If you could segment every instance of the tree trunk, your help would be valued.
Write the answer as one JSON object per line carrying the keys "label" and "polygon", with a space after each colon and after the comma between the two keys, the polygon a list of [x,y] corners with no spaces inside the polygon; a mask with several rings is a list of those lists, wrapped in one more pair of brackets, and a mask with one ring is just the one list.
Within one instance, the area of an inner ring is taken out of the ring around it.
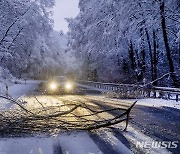
{"label": "tree trunk", "polygon": [[[153,69],[154,67],[153,75],[154,79],[157,79],[157,66],[158,62],[157,57],[157,44],[156,40],[157,42],[156,37],[155,30],[153,30],[153,46],[154,50],[153,55]],[[156,86],[157,86],[157,82],[154,82],[153,85]]]}
{"label": "tree trunk", "polygon": [[164,1],[160,1],[160,8],[161,22],[161,26],[163,34],[163,38],[165,46],[167,57],[169,65],[169,69],[171,73],[171,77],[175,86],[179,87],[180,85],[180,83],[179,83],[177,78],[175,74],[174,73],[175,69],[174,68],[173,61],[171,55],[169,44],[167,35],[166,26],[165,14],[164,10],[165,12],[164,7]]}
{"label": "tree trunk", "polygon": [[143,28],[141,28],[140,31],[141,39],[142,41],[140,50],[142,51],[140,51],[141,55],[141,60],[143,73],[145,73],[145,67],[146,69],[145,62],[145,50],[144,39],[143,32]]}
{"label": "tree trunk", "polygon": [[136,63],[135,62],[135,58],[133,46],[132,41],[130,41],[129,50],[129,57],[131,61],[131,68],[134,69],[135,69]]}
{"label": "tree trunk", "polygon": [[145,27],[145,31],[147,39],[149,51],[150,56],[151,68],[151,72],[152,82],[154,80],[154,76],[153,75],[154,71],[153,64],[153,57],[151,45],[150,40],[149,34],[146,28]]}

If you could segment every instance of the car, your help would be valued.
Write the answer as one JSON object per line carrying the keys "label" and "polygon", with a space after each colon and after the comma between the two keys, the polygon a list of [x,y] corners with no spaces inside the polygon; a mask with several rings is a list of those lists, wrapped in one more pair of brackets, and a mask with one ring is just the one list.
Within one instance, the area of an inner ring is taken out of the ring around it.
{"label": "car", "polygon": [[62,76],[53,76],[55,77],[51,77],[51,79],[47,81],[46,87],[44,88],[46,88],[46,92],[48,92],[48,94],[73,94],[75,91],[76,87],[75,82],[71,79],[66,78],[68,77]]}

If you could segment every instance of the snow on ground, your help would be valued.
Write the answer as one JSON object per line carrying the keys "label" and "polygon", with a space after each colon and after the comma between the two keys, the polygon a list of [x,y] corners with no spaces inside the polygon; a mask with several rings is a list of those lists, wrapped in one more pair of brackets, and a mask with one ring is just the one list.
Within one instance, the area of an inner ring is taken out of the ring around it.
{"label": "snow on ground", "polygon": [[15,138],[1,139],[0,142],[0,154],[53,154],[52,138],[41,138],[33,137],[31,138]]}
{"label": "snow on ground", "polygon": [[[26,84],[25,83],[25,81],[18,81],[17,84],[16,84],[12,82],[7,83],[8,87],[8,95],[14,98],[15,99],[17,99],[18,98],[26,95],[37,88],[39,83],[42,81],[27,80],[29,81],[26,81]],[[8,102],[8,101],[4,99],[0,99],[0,110],[7,108],[13,107],[12,106],[13,104]],[[1,93],[1,95],[5,95],[6,91],[7,90],[3,90]]]}
{"label": "snow on ground", "polygon": [[101,150],[98,147],[94,142],[89,136],[88,133],[84,132],[80,132],[78,133],[74,133],[69,135],[67,134],[63,134],[59,135],[60,144],[62,149],[63,154],[102,154]]}
{"label": "snow on ground", "polygon": [[[37,88],[38,84],[42,81],[31,80],[27,80],[25,85],[25,81],[18,80],[16,84],[13,82],[9,82],[7,83],[8,87],[8,95],[11,95],[9,96],[17,98],[23,95],[26,95],[31,91]],[[6,93],[6,89],[3,89],[1,93],[4,94]]]}
{"label": "snow on ground", "polygon": [[[48,154],[59,153],[68,154],[89,154],[93,153],[98,154],[104,153],[100,149],[97,144],[90,136],[87,132],[73,132],[71,133],[62,133],[55,137],[45,138],[32,137],[26,138],[12,138],[4,139],[6,138],[0,140],[0,154],[23,154],[27,153],[32,154]],[[27,81],[26,86],[23,81],[19,84],[11,84],[9,87],[9,94],[14,97],[17,98],[20,96],[28,94],[32,90],[36,88],[39,82],[37,81]],[[138,99],[137,105],[149,106],[154,107],[161,107],[165,106],[180,109],[180,103],[172,100],[152,99]],[[133,153],[125,145],[110,132],[104,132],[105,134],[103,137],[109,144],[113,146],[115,150],[121,153]],[[124,132],[123,135],[131,142],[136,146],[137,141],[153,141],[153,139],[147,136],[135,129],[130,125],[128,127],[128,132]],[[165,154],[170,152],[165,149],[155,148],[147,149],[142,149],[145,153],[160,154]],[[58,99],[54,102],[50,102],[51,99],[47,97],[42,97],[42,101],[46,100],[47,105],[51,105],[55,103],[61,103]],[[123,101],[121,102],[128,103],[136,100],[132,100],[110,99],[113,100]],[[29,101],[31,105],[29,106],[33,106],[31,103],[33,103],[36,101],[33,99]],[[101,99],[106,97],[100,96]],[[27,98],[27,100],[29,99],[31,98]]]}
{"label": "snow on ground", "polygon": [[26,84],[24,83],[11,85],[9,88],[9,95],[12,97],[19,97],[23,95],[26,95],[31,91],[35,90],[40,82],[41,81],[36,81],[30,80],[26,82]]}
{"label": "snow on ground", "polygon": [[[47,108],[50,107],[54,106],[58,107],[59,106],[64,105],[64,103],[56,97],[51,96],[47,96],[42,95],[38,96],[35,97],[33,96],[26,97],[22,97],[23,101],[28,102],[24,104],[24,107],[26,107],[26,109],[30,110],[34,110],[34,111],[40,108],[42,108],[42,103],[43,105],[43,107]],[[68,110],[69,110],[69,108],[65,106],[61,108],[61,109],[65,111]],[[51,109],[50,111],[52,112],[56,112],[55,111]],[[49,111],[48,113],[50,114]]]}
{"label": "snow on ground", "polygon": [[[62,154],[60,153],[67,154],[101,154],[103,153],[98,146],[90,136],[87,132],[71,132],[69,133],[62,133],[55,137],[44,138],[42,137],[37,137],[17,138],[4,138],[0,140],[0,154],[13,154],[11,153],[18,154],[56,154],[54,153]],[[110,132],[106,132],[103,137],[104,140],[109,143],[111,147],[103,147],[106,148],[113,148],[116,152],[126,154],[132,154],[132,151],[129,149],[119,140]]]}
{"label": "snow on ground", "polygon": [[[176,100],[172,100],[158,99],[149,98],[145,99],[138,99],[138,102],[135,104],[140,105],[154,107],[169,107],[173,108],[180,109],[180,101],[176,102]],[[93,90],[95,90],[103,92],[107,92],[108,90],[101,89],[90,86],[78,84],[81,87],[87,88]],[[134,99],[111,99],[114,100],[122,100],[124,102],[128,102],[137,101]]]}
{"label": "snow on ground", "polygon": [[117,153],[124,154],[132,154],[133,152],[120,141],[122,140],[120,140],[110,131],[102,131],[104,132],[99,132],[99,136],[102,138],[103,138],[104,141],[107,141],[105,142],[109,144],[107,146],[112,149],[112,153],[111,151],[112,154],[113,150]]}
{"label": "snow on ground", "polygon": [[140,105],[154,107],[169,107],[173,108],[180,109],[180,101],[178,102],[177,102],[174,100],[169,100],[157,99],[153,99],[150,98],[146,99],[142,99],[138,100],[137,105]]}
{"label": "snow on ground", "polygon": [[15,138],[1,139],[0,142],[0,154],[49,154],[54,154],[56,153],[61,154],[59,153],[68,154],[102,154],[101,150],[98,147],[89,136],[88,133],[84,132],[75,132],[73,133],[63,133],[57,136],[58,137],[44,138],[33,137],[27,138]]}
{"label": "snow on ground", "polygon": [[[147,142],[151,143],[155,141],[151,138],[142,133],[135,129],[129,124],[128,127],[128,131],[123,133],[124,136],[135,145],[138,143],[136,142]],[[162,148],[158,148],[154,147],[146,148],[142,147],[144,148],[140,149],[146,153],[151,154],[169,154],[172,153],[167,150],[168,149]]]}
{"label": "snow on ground", "polygon": [[149,98],[145,99],[111,99],[114,100],[119,100],[117,101],[121,100],[125,103],[128,102],[126,103],[137,101],[136,105],[139,105],[151,107],[168,107],[173,108],[180,109],[180,101],[178,102],[177,102],[174,100],[170,100],[158,99]]}

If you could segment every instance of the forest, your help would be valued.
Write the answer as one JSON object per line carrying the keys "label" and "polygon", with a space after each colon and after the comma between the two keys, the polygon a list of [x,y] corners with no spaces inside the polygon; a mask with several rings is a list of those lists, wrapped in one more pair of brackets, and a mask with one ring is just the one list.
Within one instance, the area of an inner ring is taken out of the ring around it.
{"label": "forest", "polygon": [[45,78],[56,73],[61,73],[64,68],[66,68],[65,53],[67,49],[67,38],[62,31],[57,32],[53,30],[53,22],[52,13],[51,9],[55,4],[54,0],[34,0],[36,1],[28,0],[0,0],[0,73],[0,78],[13,78],[11,77],[20,78],[31,78],[40,79]]}
{"label": "forest", "polygon": [[82,76],[86,79],[97,81],[108,82],[144,84],[153,81],[163,76],[165,77],[152,84],[162,86],[174,86],[179,87],[180,63],[180,1],[176,0],[127,0],[80,0],[79,4],[80,12],[78,16],[74,19],[68,19],[70,31],[69,32],[70,38],[69,43],[74,52],[74,55],[81,61],[82,71]]}
{"label": "forest", "polygon": [[25,78],[44,79],[50,76],[60,74],[66,74],[70,73],[80,79],[87,80],[106,82],[136,84],[144,84],[155,80],[163,76],[163,78],[152,84],[158,86],[180,87],[180,4],[179,0],[95,0],[79,0],[79,6],[80,12],[76,18],[70,18],[66,19],[69,25],[69,32],[65,35],[61,30],[58,32],[53,29],[52,9],[55,4],[55,0],[0,0],[0,79],[13,78]]}

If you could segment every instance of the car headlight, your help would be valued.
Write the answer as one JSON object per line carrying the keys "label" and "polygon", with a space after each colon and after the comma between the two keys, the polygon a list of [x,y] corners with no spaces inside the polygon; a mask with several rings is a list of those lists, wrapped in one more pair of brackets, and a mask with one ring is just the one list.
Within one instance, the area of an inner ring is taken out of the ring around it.
{"label": "car headlight", "polygon": [[57,84],[55,82],[51,82],[49,85],[49,89],[53,91],[55,91],[57,88]]}
{"label": "car headlight", "polygon": [[68,90],[68,91],[73,89],[73,84],[69,82],[68,81],[65,85],[65,89]]}

